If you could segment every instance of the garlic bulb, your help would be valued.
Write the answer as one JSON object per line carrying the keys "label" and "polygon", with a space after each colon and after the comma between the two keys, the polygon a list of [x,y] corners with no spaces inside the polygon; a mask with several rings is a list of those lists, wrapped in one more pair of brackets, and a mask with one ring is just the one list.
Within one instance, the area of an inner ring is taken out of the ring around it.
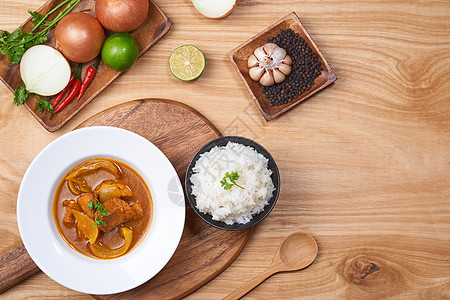
{"label": "garlic bulb", "polygon": [[264,86],[270,86],[276,83],[281,83],[291,72],[292,59],[287,54],[286,50],[273,43],[268,43],[254,50],[254,53],[248,58],[249,76],[255,81],[259,81]]}

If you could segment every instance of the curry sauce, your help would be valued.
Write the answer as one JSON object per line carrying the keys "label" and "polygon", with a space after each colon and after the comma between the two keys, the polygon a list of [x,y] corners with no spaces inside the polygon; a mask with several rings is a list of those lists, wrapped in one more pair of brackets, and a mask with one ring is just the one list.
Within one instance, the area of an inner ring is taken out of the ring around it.
{"label": "curry sauce", "polygon": [[53,206],[53,216],[59,232],[68,245],[77,251],[87,256],[99,259],[108,259],[115,258],[128,253],[142,241],[149,229],[152,219],[153,206],[151,194],[143,178],[131,167],[117,160],[101,158],[89,160],[78,165],[68,172],[60,182],[55,195]]}

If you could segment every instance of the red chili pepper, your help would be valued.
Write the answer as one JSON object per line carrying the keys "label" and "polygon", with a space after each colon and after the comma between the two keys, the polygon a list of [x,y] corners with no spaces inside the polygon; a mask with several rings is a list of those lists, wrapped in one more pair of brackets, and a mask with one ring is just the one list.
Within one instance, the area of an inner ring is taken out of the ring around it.
{"label": "red chili pepper", "polygon": [[81,86],[79,94],[77,98],[77,102],[78,102],[84,93],[84,92],[90,83],[93,79],[96,73],[97,68],[101,60],[101,55],[97,60],[93,66],[89,66],[86,72],[84,80]]}
{"label": "red chili pepper", "polygon": [[80,65],[77,65],[77,66],[73,71],[69,81],[66,87],[59,93],[57,95],[53,101],[52,106],[55,107],[56,107],[61,100],[65,94],[73,85],[76,79],[76,74],[78,69]]}
{"label": "red chili pepper", "polygon": [[81,80],[80,76],[81,72],[81,68],[80,68],[78,73],[77,74],[76,79],[68,95],[55,110],[54,113],[56,113],[60,111],[69,104],[74,97],[77,96],[80,90],[81,86]]}

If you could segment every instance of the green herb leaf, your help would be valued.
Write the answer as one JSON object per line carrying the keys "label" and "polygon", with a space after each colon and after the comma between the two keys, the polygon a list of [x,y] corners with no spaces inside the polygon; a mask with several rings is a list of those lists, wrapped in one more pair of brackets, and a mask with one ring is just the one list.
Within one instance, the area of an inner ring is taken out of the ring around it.
{"label": "green herb leaf", "polygon": [[18,106],[24,104],[27,99],[32,98],[34,97],[34,93],[28,93],[26,89],[25,84],[22,84],[21,86],[14,91],[14,96],[13,103]]}
{"label": "green herb leaf", "polygon": [[21,58],[25,52],[25,45],[24,41],[26,41],[29,34],[23,32],[21,26],[11,34],[6,31],[1,31],[0,38],[0,51],[3,55],[7,56],[7,58],[11,63],[15,64],[19,63]]}
{"label": "green herb leaf", "polygon": [[220,182],[222,186],[225,190],[231,189],[233,185],[233,184],[228,183],[226,179],[227,178],[223,178]]}
{"label": "green herb leaf", "polygon": [[97,217],[96,216],[94,226],[99,226],[97,225],[105,226],[106,224],[104,221]]}
{"label": "green herb leaf", "polygon": [[96,202],[90,201],[87,206],[89,209],[94,209],[95,205],[94,207],[95,203]]}
{"label": "green herb leaf", "polygon": [[[97,212],[100,212],[100,215],[103,216],[108,216],[107,210],[108,209],[104,207],[101,202],[98,202],[90,201],[87,206],[89,209],[93,209]],[[94,226],[99,226],[97,225],[105,226],[106,224],[106,222],[102,220],[97,216],[95,218],[95,222]]]}
{"label": "green herb leaf", "polygon": [[51,103],[50,103],[48,99],[42,99],[39,97],[38,96],[38,101],[36,107],[36,109],[39,109],[42,114],[43,110],[48,110],[46,111],[52,112],[53,111],[53,107]]}
{"label": "green herb leaf", "polygon": [[32,17],[32,19],[30,20],[33,24],[38,25],[41,20],[42,20],[44,16],[35,11],[28,10],[28,12]]}
{"label": "green herb leaf", "polygon": [[[245,188],[237,184],[235,181],[239,179],[240,176],[239,175],[237,171],[231,173],[227,172],[226,172],[224,177],[223,178],[220,182],[222,186],[225,190],[228,190],[232,188],[233,186],[234,185],[242,189],[246,189]],[[229,183],[227,179],[227,177],[229,179]]]}
{"label": "green herb leaf", "polygon": [[106,208],[102,206],[103,207],[98,210],[102,212],[100,214],[103,216],[108,216],[107,209]]}

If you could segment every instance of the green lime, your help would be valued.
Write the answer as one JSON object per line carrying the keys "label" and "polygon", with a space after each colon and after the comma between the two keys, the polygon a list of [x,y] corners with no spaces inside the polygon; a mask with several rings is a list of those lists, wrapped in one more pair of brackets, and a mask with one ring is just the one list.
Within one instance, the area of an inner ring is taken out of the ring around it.
{"label": "green lime", "polygon": [[103,46],[101,54],[103,62],[108,66],[113,69],[117,71],[124,71],[133,65],[137,58],[139,53],[138,46],[136,42],[132,36],[128,33],[115,33],[108,38],[105,42]]}
{"label": "green lime", "polygon": [[205,58],[202,52],[196,47],[192,45],[184,45],[175,49],[172,53],[169,59],[169,64],[170,70],[175,77],[181,80],[185,81],[189,81],[193,80],[197,78],[201,75],[205,68]]}

